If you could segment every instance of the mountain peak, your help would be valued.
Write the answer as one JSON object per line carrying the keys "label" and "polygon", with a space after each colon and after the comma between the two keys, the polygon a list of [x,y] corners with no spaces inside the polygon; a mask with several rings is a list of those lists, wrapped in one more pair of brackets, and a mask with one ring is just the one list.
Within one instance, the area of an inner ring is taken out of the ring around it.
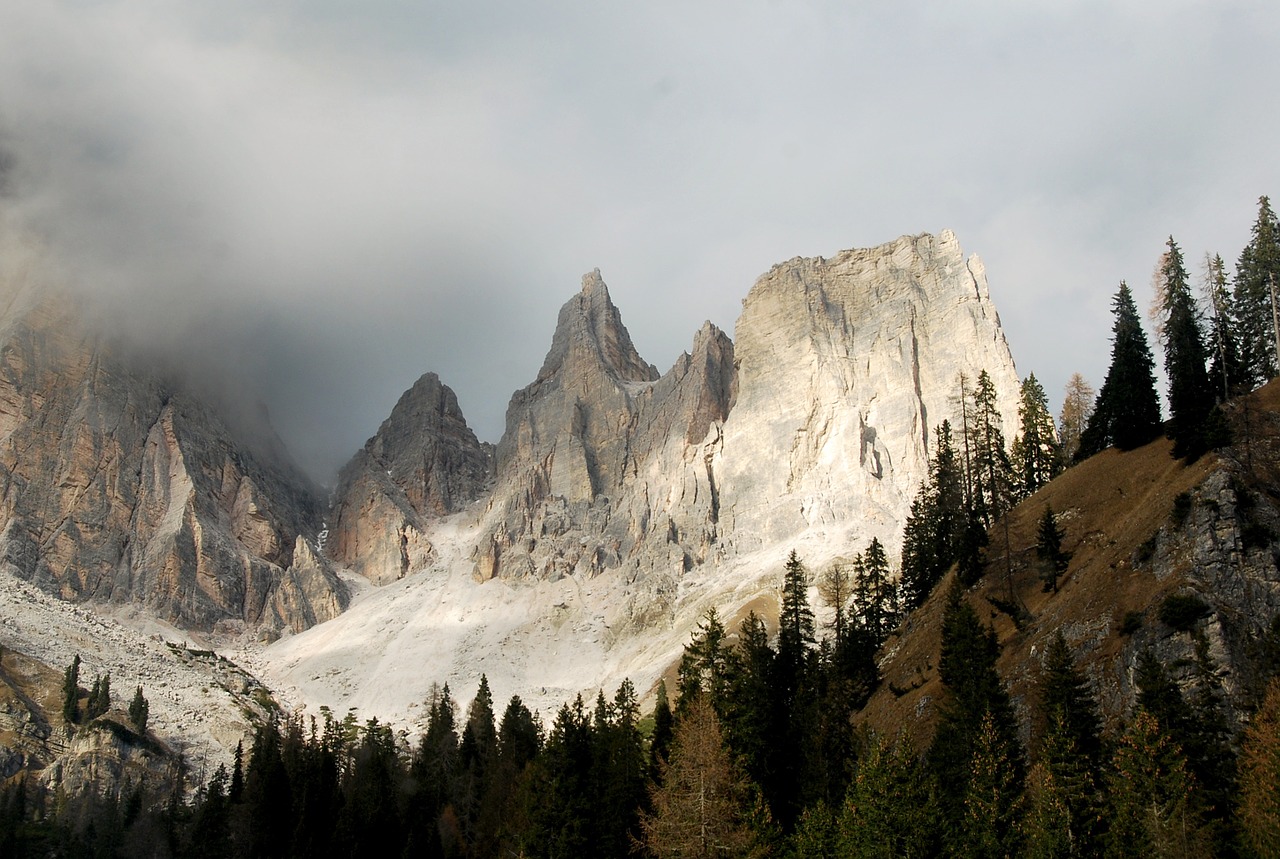
{"label": "mountain peak", "polygon": [[567,372],[590,374],[598,368],[618,382],[647,382],[656,380],[659,375],[657,369],[644,361],[634,346],[598,268],[582,276],[582,290],[562,306],[551,346],[537,380],[544,381]]}

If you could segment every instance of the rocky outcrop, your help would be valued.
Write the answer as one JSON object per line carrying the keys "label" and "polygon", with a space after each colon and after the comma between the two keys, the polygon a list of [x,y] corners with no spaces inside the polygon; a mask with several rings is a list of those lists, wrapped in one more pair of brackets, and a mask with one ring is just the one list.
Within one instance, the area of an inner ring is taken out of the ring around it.
{"label": "rocky outcrop", "polygon": [[492,458],[490,446],[481,444],[467,425],[454,394],[434,373],[427,373],[401,397],[388,419],[340,473],[333,509],[328,548],[334,558],[379,584],[401,577],[410,569],[422,567],[431,557],[432,547],[426,533],[430,520],[462,510],[486,489],[491,478]]}
{"label": "rocky outcrop", "polygon": [[160,618],[194,629],[209,629],[223,620],[299,630],[335,615],[347,604],[346,590],[332,570],[315,566],[293,569],[299,538],[318,531],[319,508],[314,490],[297,470],[271,453],[275,439],[252,443],[230,429],[211,408],[183,387],[130,360],[124,350],[86,327],[79,308],[67,298],[23,284],[6,283],[0,320],[0,565],[68,600],[142,604]]}
{"label": "rocky outcrop", "polygon": [[551,579],[570,574],[594,575],[621,566],[636,580],[657,571],[659,584],[705,560],[715,542],[718,507],[714,477],[709,464],[719,446],[720,426],[731,408],[734,388],[733,345],[726,335],[708,322],[699,332],[691,349],[662,377],[637,354],[598,270],[583,277],[582,291],[562,308],[550,350],[536,381],[513,397],[507,412],[507,429],[498,448],[498,484],[490,503],[488,526],[475,552],[477,578],[532,576]]}
{"label": "rocky outcrop", "polygon": [[636,353],[597,271],[585,276],[581,293],[563,307],[551,348],[535,383],[513,396],[498,456],[498,484],[490,504],[489,526],[475,552],[477,577],[587,575],[619,567],[636,581],[636,615],[659,615],[680,577],[702,564],[789,543],[828,556],[875,536],[894,547],[912,497],[926,474],[931,428],[948,416],[959,373],[972,380],[985,368],[995,382],[1010,439],[1016,430],[1017,375],[977,257],[965,259],[953,234],[907,237],[876,249],[847,251],[832,259],[796,259],[776,267],[759,280],[744,303],[736,345],[709,323],[697,334],[692,350],[660,379]]}
{"label": "rocky outcrop", "polygon": [[724,455],[719,467],[724,531],[732,535],[732,551],[744,552],[786,540],[809,544],[807,555],[822,555],[824,546],[864,544],[874,536],[895,548],[913,496],[925,477],[933,427],[952,417],[959,373],[972,381],[985,368],[996,386],[1008,441],[1017,430],[1018,376],[987,287],[984,268],[976,256],[965,258],[953,233],[936,235],[905,236],[878,248],[845,251],[831,258],[795,259],[778,265],[759,279],[749,293],[737,325],[738,395],[733,413],[725,423]]}

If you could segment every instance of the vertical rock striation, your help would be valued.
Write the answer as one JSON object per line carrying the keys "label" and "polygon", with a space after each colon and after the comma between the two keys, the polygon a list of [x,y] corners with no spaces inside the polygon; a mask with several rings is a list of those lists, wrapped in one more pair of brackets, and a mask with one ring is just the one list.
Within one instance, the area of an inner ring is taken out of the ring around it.
{"label": "vertical rock striation", "polygon": [[1008,442],[1016,433],[1019,378],[988,291],[984,267],[975,255],[965,259],[953,232],[904,237],[877,248],[845,251],[832,258],[797,258],[773,267],[751,289],[737,324],[738,395],[732,416],[725,423],[724,455],[718,465],[724,526],[735,552],[745,552],[782,541],[808,542],[819,557],[833,541],[858,551],[874,535],[889,547],[897,546],[910,502],[926,475],[932,428],[955,415],[959,373],[973,382],[984,368],[995,384]]}
{"label": "vertical rock striation", "polygon": [[479,442],[465,421],[454,394],[433,372],[423,375],[400,399],[387,420],[341,472],[333,506],[329,547],[334,558],[379,584],[400,578],[412,568],[422,567],[431,556],[433,548],[426,534],[430,520],[462,510],[486,489],[491,476],[492,458],[490,447]]}
{"label": "vertical rock striation", "polygon": [[317,528],[319,508],[313,487],[289,464],[271,453],[278,438],[251,445],[230,429],[206,403],[125,357],[122,351],[86,328],[79,309],[66,297],[43,292],[24,283],[8,282],[0,292],[0,566],[68,600],[139,603],[163,619],[192,629],[209,629],[225,619],[262,627],[299,630],[332,617],[346,607],[347,592],[330,565],[298,549]]}

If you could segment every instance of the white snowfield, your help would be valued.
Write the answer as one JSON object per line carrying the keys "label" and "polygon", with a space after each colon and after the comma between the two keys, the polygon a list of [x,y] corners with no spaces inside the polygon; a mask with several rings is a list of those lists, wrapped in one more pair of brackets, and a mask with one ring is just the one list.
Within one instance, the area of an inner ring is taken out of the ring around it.
{"label": "white snowfield", "polygon": [[627,581],[615,570],[585,581],[573,575],[556,581],[494,579],[479,584],[470,576],[474,565],[465,555],[477,525],[463,513],[442,522],[431,534],[438,562],[387,586],[373,587],[354,576],[346,577],[355,592],[350,608],[339,617],[265,647],[241,646],[225,654],[257,674],[285,705],[313,715],[326,706],[339,718],[352,708],[361,722],[374,717],[415,738],[425,727],[432,685],[446,683],[464,713],[483,673],[487,677],[499,715],[514,693],[549,724],[556,710],[580,693],[589,707],[600,689],[610,699],[624,679],[631,679],[641,697],[651,694],[660,674],[677,660],[691,631],[713,602],[723,614],[778,586],[783,562],[740,563],[703,571],[682,584],[674,622],[615,641],[612,632],[629,597]]}

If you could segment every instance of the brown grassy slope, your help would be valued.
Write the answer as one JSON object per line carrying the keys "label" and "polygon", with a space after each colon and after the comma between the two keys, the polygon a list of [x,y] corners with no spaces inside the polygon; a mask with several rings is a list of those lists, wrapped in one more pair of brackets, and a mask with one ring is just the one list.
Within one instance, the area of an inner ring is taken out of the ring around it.
{"label": "brown grassy slope", "polygon": [[[1248,400],[1249,444],[1245,444],[1243,403],[1232,408],[1237,443],[1220,457],[1212,454],[1189,466],[1170,457],[1170,443],[1163,438],[1133,452],[1106,451],[1069,470],[1010,513],[1007,541],[1002,523],[993,528],[984,578],[966,594],[972,605],[995,629],[1003,649],[998,666],[1014,700],[1026,740],[1037,717],[1035,688],[1044,649],[1059,627],[1092,680],[1108,722],[1113,723],[1132,705],[1132,679],[1127,676],[1134,659],[1135,641],[1119,629],[1127,614],[1140,612],[1147,640],[1156,635],[1156,607],[1166,595],[1184,584],[1186,571],[1175,564],[1156,569],[1146,560],[1153,536],[1168,525],[1176,496],[1195,488],[1218,469],[1242,470],[1249,482],[1272,494],[1280,482],[1280,385],[1272,384],[1252,395]],[[936,719],[936,705],[943,691],[937,673],[941,619],[951,580],[949,576],[888,642],[881,656],[883,684],[856,720],[886,737],[907,730],[919,745],[929,742]],[[1074,555],[1056,594],[1043,592],[1034,552],[1038,523],[1046,504],[1051,505],[1065,534],[1064,547]],[[1011,585],[1014,603],[1025,609],[1023,629],[991,601],[1008,603]]]}

